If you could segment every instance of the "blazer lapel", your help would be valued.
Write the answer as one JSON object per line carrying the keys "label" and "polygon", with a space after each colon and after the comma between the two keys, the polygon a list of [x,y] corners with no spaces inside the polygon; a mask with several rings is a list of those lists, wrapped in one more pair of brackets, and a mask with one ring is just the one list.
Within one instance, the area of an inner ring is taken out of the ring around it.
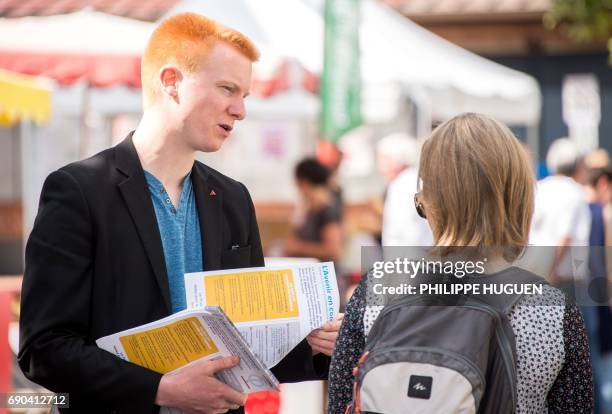
{"label": "blazer lapel", "polygon": [[222,196],[219,189],[214,184],[214,180],[211,180],[210,175],[196,161],[192,170],[192,183],[194,190],[200,225],[202,241],[203,255],[203,264],[204,270],[217,270],[221,268],[222,238]]}
{"label": "blazer lapel", "polygon": [[115,147],[115,159],[117,168],[126,178],[117,185],[126,203],[154,272],[169,314],[172,310],[165,260],[161,238],[155,213],[142,167],[130,134],[127,138]]}

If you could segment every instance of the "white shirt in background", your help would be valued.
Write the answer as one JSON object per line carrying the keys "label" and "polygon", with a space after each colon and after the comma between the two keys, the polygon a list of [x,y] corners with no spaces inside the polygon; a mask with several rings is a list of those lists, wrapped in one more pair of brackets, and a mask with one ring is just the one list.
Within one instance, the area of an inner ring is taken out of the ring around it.
{"label": "white shirt in background", "polygon": [[383,246],[431,246],[433,242],[432,233],[427,221],[419,216],[416,211],[414,205],[414,195],[417,190],[417,176],[418,170],[414,167],[410,167],[400,173],[390,184],[388,188],[383,211],[383,219],[382,242]]}
{"label": "white shirt in background", "polygon": [[[559,266],[557,274],[559,278],[564,280],[573,279],[577,280],[584,279],[587,266],[589,238],[591,222],[591,216],[583,187],[570,177],[556,175],[547,177],[537,183],[534,214],[532,221],[529,244],[535,246],[557,246],[560,240],[567,237],[571,239],[570,246],[582,246],[577,248],[572,248],[566,254]],[[554,253],[554,249],[539,249],[537,247],[533,250],[542,262],[544,255],[548,256]]]}

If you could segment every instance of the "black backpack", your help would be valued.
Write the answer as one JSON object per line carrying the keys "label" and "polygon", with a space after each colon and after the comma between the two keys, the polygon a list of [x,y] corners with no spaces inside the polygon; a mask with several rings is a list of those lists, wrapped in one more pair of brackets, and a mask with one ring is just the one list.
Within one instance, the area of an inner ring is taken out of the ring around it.
{"label": "black backpack", "polygon": [[[421,413],[434,414],[472,413],[499,414],[514,413],[516,405],[516,361],[515,338],[507,315],[511,308],[525,295],[519,294],[487,295],[458,295],[404,296],[384,307],[368,333],[364,352],[353,372],[355,377],[353,400],[345,412],[355,414],[364,413],[390,414]],[[541,287],[546,282],[539,276],[518,268],[510,268],[493,275],[476,278],[446,279],[444,283],[515,284],[533,284]]]}

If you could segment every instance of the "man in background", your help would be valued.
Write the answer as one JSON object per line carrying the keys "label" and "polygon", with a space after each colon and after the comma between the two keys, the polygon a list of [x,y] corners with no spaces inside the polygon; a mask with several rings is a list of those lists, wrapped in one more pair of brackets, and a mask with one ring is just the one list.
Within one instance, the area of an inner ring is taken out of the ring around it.
{"label": "man in background", "polygon": [[[384,157],[379,156],[379,165],[385,165],[383,174],[388,182],[384,204],[382,236],[382,246],[432,246],[432,234],[427,221],[418,216],[414,208],[413,199],[417,191],[418,173],[418,161],[420,149],[419,145],[415,138],[405,134],[399,135],[394,134],[383,139],[383,154],[390,154]],[[396,162],[389,162],[390,157],[394,157]],[[402,164],[404,168],[399,168]]]}
{"label": "man in background", "polygon": [[551,175],[537,182],[535,206],[530,235],[530,244],[536,246],[551,246],[552,260],[547,275],[550,283],[573,295],[577,284],[584,287],[587,266],[578,266],[574,259],[581,260],[584,264],[588,259],[587,249],[591,223],[591,215],[582,185],[586,180],[586,171],[576,145],[568,137],[554,140],[549,149],[546,159],[547,167]]}

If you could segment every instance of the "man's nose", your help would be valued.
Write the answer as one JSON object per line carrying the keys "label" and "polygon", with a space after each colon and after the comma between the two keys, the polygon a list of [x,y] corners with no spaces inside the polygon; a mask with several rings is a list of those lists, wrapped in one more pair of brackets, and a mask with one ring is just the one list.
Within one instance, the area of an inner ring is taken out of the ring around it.
{"label": "man's nose", "polygon": [[241,98],[232,103],[229,108],[229,112],[231,116],[238,120],[243,120],[246,115],[244,100],[245,99]]}

